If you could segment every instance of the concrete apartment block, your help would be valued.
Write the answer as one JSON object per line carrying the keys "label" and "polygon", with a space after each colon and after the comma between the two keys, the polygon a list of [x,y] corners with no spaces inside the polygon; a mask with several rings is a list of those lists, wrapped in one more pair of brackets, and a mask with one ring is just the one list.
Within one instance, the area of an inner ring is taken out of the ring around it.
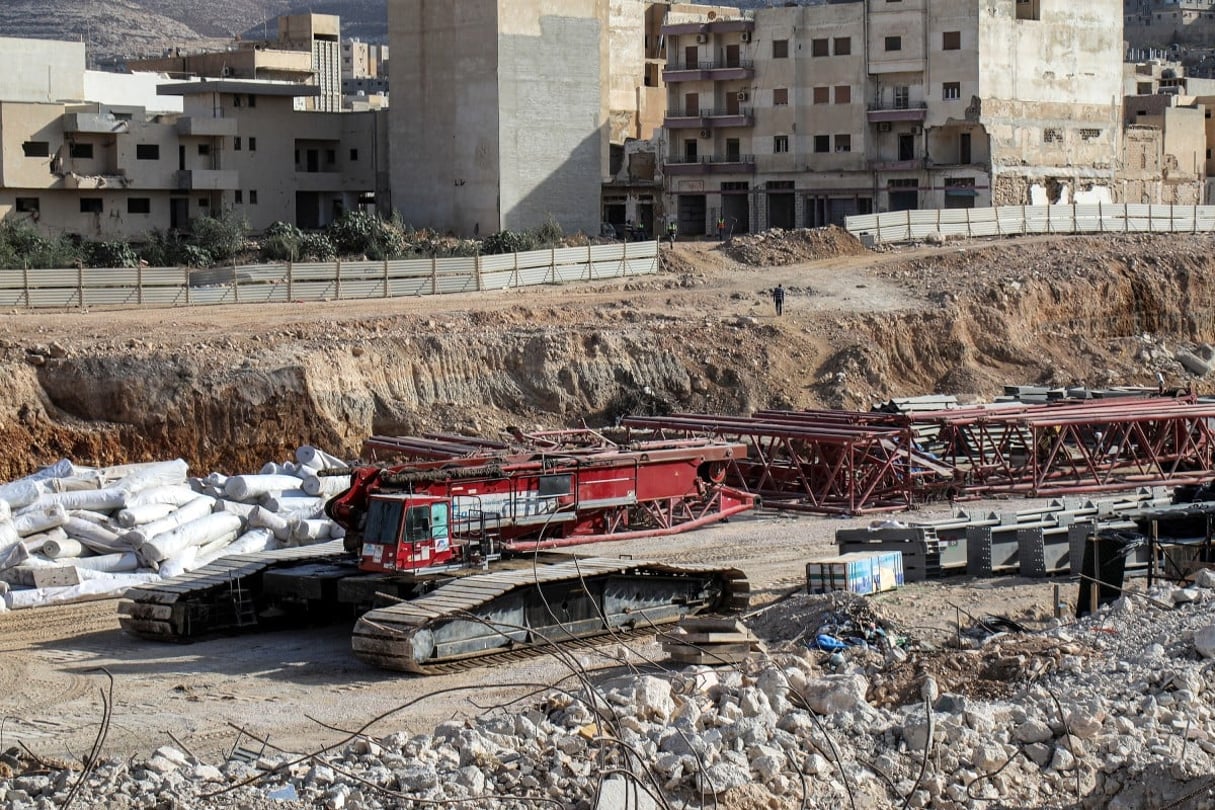
{"label": "concrete apartment block", "polygon": [[457,4],[426,3],[419,0],[392,0],[389,5],[390,60],[393,205],[410,224],[468,235],[534,228],[552,217],[567,231],[599,232],[599,188],[607,172],[609,136],[609,50],[608,0],[464,0]]}
{"label": "concrete apartment block", "polygon": [[667,105],[663,175],[666,209],[686,235],[711,232],[720,217],[732,232],[841,223],[848,214],[877,211],[1059,201],[1062,196],[1113,199],[1120,156],[1122,89],[1122,41],[1118,0],[1065,3],[1060,0],[996,0],[978,5],[968,0],[903,0],[877,3],[847,2],[757,9],[737,19],[693,7],[672,7],[665,21]]}

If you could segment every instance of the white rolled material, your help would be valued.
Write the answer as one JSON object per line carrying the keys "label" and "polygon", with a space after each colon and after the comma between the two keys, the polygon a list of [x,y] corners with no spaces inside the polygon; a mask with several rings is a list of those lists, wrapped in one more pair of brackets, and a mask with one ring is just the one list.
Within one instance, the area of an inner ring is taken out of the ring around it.
{"label": "white rolled material", "polygon": [[141,557],[149,562],[160,562],[190,546],[203,546],[230,533],[234,536],[242,529],[242,521],[239,516],[224,512],[213,512],[158,535],[142,545],[139,550]]}
{"label": "white rolled material", "polygon": [[351,475],[329,476],[320,476],[312,475],[303,479],[302,490],[310,496],[331,497],[337,495],[350,488]]}
{"label": "white rolled material", "polygon": [[0,520],[9,520],[12,516],[12,511],[7,501],[0,500]]}
{"label": "white rolled material", "polygon": [[99,471],[103,479],[109,481],[116,480],[115,487],[129,494],[134,494],[144,490],[165,486],[172,486],[184,484],[188,476],[188,464],[180,458],[172,461],[151,462],[108,468]]}
{"label": "white rolled material", "polygon": [[27,510],[13,518],[12,522],[18,534],[24,537],[45,532],[56,527],[62,526],[68,520],[68,512],[61,504],[53,503],[41,507]]}
{"label": "white rolled material", "polygon": [[130,550],[129,545],[114,531],[81,518],[70,516],[62,526],[69,537],[78,541],[92,551],[102,554],[120,552]]}
{"label": "white rolled material", "polygon": [[247,521],[251,513],[258,508],[258,504],[249,504],[237,501],[226,499],[220,499],[216,502],[214,511],[223,511],[238,515]]}
{"label": "white rolled material", "polygon": [[301,464],[315,469],[338,468],[345,468],[349,466],[346,462],[324,451],[309,445],[303,445],[296,450],[296,460]]}
{"label": "white rolled material", "polygon": [[64,478],[48,479],[44,484],[45,491],[52,493],[61,493],[81,491],[94,491],[102,488],[103,481],[91,471],[87,474]]}
{"label": "white rolled material", "polygon": [[12,568],[27,561],[30,556],[30,552],[22,542],[17,542],[5,547],[0,547],[0,570]]}
{"label": "white rolled material", "polygon": [[[134,506],[130,506],[117,512],[114,519],[120,527],[129,529],[136,526],[149,523],[166,517],[177,510],[177,505],[170,503],[147,503]],[[196,497],[193,492],[191,497]]]}
{"label": "white rolled material", "polygon": [[206,549],[200,549],[192,570],[202,567],[220,558],[237,554],[247,554],[277,548],[277,543],[270,529],[260,528],[247,531],[226,547],[216,552],[206,552]]}
{"label": "white rolled material", "polygon": [[204,484],[222,489],[225,485],[229,477],[217,472],[213,472],[201,479]]}
{"label": "white rolled material", "polygon": [[198,546],[190,546],[180,551],[159,564],[159,573],[162,578],[169,578],[179,576],[198,567],[195,564],[199,550]]}
{"label": "white rolled material", "polygon": [[196,495],[194,499],[184,504],[171,514],[153,522],[136,527],[124,535],[124,539],[128,546],[137,549],[154,537],[211,513],[217,500],[209,496],[203,495]]}
{"label": "white rolled material", "polygon": [[248,520],[250,527],[269,529],[278,540],[289,540],[291,532],[289,520],[266,508],[258,506],[250,515]]}
{"label": "white rolled material", "polygon": [[294,465],[289,462],[285,464],[274,462],[267,462],[261,469],[259,473],[263,475],[294,475]]}
{"label": "white rolled material", "polygon": [[70,511],[77,510],[85,510],[106,512],[121,508],[125,505],[126,494],[120,490],[113,488],[102,489],[60,492],[49,492],[40,496],[35,503],[25,508],[40,508],[46,505],[59,504]]}
{"label": "white rolled material", "polygon": [[57,562],[62,565],[69,565],[92,572],[109,573],[116,573],[134,571],[140,567],[139,559],[136,553],[129,551],[127,552],[85,557],[59,559]]}
{"label": "white rolled material", "polygon": [[58,560],[62,558],[79,558],[85,553],[85,547],[81,542],[66,536],[62,539],[49,539],[42,545],[41,554],[53,560]]}
{"label": "white rolled material", "polygon": [[198,493],[186,484],[177,484],[179,485],[158,486],[142,490],[129,496],[126,501],[126,507],[130,508],[147,504],[170,504],[176,506],[180,506],[198,497]]}
{"label": "white rolled material", "polygon": [[291,537],[294,542],[300,545],[306,545],[330,538],[330,533],[333,523],[327,519],[308,519],[292,522]]}
{"label": "white rolled material", "polygon": [[112,527],[110,516],[105,513],[82,509],[72,510],[69,514],[69,518],[74,517],[101,526],[108,528]]}
{"label": "white rolled material", "polygon": [[22,543],[31,554],[41,552],[45,544],[50,541],[62,541],[67,539],[67,535],[62,528],[57,526],[48,530],[48,531],[23,537]]}
{"label": "white rolled material", "polygon": [[237,500],[246,501],[256,499],[264,495],[299,488],[300,480],[294,476],[284,475],[237,475],[230,478],[224,483],[224,492],[227,497]]}
{"label": "white rolled material", "polygon": [[73,475],[74,469],[72,463],[64,458],[30,475],[4,485],[0,487],[0,500],[6,501],[13,510],[34,502],[42,494],[48,490],[41,483],[50,479],[66,477]]}
{"label": "white rolled material", "polygon": [[12,591],[4,595],[5,604],[12,610],[24,609],[47,605],[89,600],[120,595],[129,588],[159,579],[159,574],[113,574],[101,579],[86,580],[75,586]]}
{"label": "white rolled material", "polygon": [[298,516],[307,518],[319,516],[323,511],[326,499],[303,495],[297,496],[266,496],[259,500],[261,505],[270,510],[280,514],[293,513]]}

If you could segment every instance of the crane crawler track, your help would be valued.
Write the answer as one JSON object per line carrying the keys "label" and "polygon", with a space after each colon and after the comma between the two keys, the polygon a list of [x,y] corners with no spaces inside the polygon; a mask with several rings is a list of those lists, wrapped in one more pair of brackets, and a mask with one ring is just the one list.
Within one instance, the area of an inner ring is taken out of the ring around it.
{"label": "crane crawler track", "polygon": [[744,574],[737,569],[601,558],[573,558],[568,562],[468,576],[418,598],[370,611],[357,620],[351,643],[356,657],[378,667],[426,675],[456,671],[495,662],[516,660],[552,651],[653,633],[656,626],[674,622],[686,615],[707,612],[738,612],[749,602],[749,586]]}
{"label": "crane crawler track", "polygon": [[119,605],[119,623],[126,633],[153,640],[186,642],[213,633],[257,626],[257,582],[263,572],[278,566],[339,560],[345,555],[341,539],[322,544],[224,557],[188,574],[128,589]]}

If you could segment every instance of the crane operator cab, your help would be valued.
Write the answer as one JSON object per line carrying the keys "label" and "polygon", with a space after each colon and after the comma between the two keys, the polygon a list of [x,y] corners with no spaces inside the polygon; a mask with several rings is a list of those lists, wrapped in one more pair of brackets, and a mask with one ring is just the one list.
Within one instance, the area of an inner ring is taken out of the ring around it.
{"label": "crane operator cab", "polygon": [[360,569],[377,572],[430,570],[477,565],[500,555],[493,554],[479,510],[471,510],[452,521],[452,499],[403,493],[373,495],[368,505],[360,558]]}

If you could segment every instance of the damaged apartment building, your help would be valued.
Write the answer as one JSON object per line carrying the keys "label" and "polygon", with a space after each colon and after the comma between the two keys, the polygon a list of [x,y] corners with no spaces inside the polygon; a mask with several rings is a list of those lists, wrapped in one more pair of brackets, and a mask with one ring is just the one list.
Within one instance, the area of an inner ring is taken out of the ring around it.
{"label": "damaged apartment building", "polygon": [[710,7],[672,7],[661,27],[666,60],[663,77],[668,93],[661,169],[667,206],[683,234],[704,234],[722,216],[734,231],[842,224],[845,216],[867,212],[1111,199],[1115,185],[1122,120],[1122,5],[1116,0],[1069,3],[1062,0],[937,0],[875,0],[764,8],[749,12]]}

